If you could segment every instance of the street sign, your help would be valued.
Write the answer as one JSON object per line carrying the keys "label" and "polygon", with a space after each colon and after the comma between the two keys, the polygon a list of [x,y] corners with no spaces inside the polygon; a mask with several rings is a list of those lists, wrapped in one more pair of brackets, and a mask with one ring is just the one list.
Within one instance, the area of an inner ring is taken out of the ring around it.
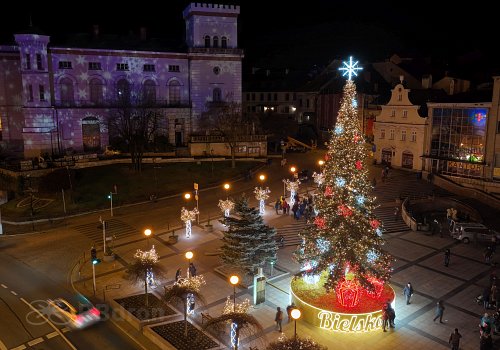
{"label": "street sign", "polygon": [[194,190],[198,190],[198,183],[194,183]]}

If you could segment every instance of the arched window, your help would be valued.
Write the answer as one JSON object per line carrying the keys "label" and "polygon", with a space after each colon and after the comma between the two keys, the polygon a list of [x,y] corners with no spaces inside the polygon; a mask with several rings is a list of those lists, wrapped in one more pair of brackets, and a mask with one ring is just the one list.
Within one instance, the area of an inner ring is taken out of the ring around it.
{"label": "arched window", "polygon": [[89,85],[90,89],[90,100],[92,104],[96,105],[103,102],[103,85],[101,80],[96,78],[94,78],[90,81]]}
{"label": "arched window", "polygon": [[219,88],[215,88],[213,91],[213,102],[221,102],[222,100],[222,96],[221,89]]}
{"label": "arched window", "polygon": [[117,83],[117,96],[118,100],[122,102],[126,102],[130,101],[130,83],[125,79],[120,79]]}
{"label": "arched window", "polygon": [[219,46],[219,40],[217,36],[214,36],[213,39],[213,46],[214,48],[218,48]]}
{"label": "arched window", "polygon": [[62,103],[65,104],[70,104],[74,103],[74,92],[73,83],[71,79],[68,78],[64,78],[60,80],[60,98]]}
{"label": "arched window", "polygon": [[227,38],[223,36],[221,39],[221,48],[227,48]]}
{"label": "arched window", "polygon": [[175,80],[172,80],[169,84],[168,88],[169,94],[169,101],[168,101],[170,105],[179,105],[181,102],[181,87],[179,81]]}
{"label": "arched window", "polygon": [[206,35],[204,38],[205,44],[205,48],[209,48],[210,46],[210,36]]}
{"label": "arched window", "polygon": [[152,80],[147,80],[144,82],[143,91],[143,102],[148,104],[152,104],[156,103],[156,85],[154,81]]}

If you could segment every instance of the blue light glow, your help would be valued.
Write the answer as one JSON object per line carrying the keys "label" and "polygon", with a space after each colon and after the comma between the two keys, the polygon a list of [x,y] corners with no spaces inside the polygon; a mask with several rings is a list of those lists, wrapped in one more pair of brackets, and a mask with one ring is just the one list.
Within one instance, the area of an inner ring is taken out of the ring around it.
{"label": "blue light glow", "polygon": [[316,240],[316,244],[321,253],[324,253],[329,250],[330,246],[330,242],[326,240],[320,238]]}
{"label": "blue light glow", "polygon": [[340,177],[341,178],[337,178],[335,181],[335,182],[338,187],[344,187],[344,186],[346,183],[345,179]]}
{"label": "blue light glow", "polygon": [[364,203],[365,199],[366,198],[362,195],[360,195],[356,197],[356,200],[359,205],[362,205]]}
{"label": "blue light glow", "polygon": [[374,231],[378,234],[377,235],[381,237],[382,235],[382,230],[379,228],[378,228]]}
{"label": "blue light glow", "polygon": [[353,59],[351,55],[348,62],[344,61],[343,64],[344,66],[339,68],[339,70],[343,72],[342,76],[348,76],[348,80],[350,81],[353,76],[358,76],[357,71],[363,69],[362,67],[358,67],[358,61],[353,62]]}
{"label": "blue light glow", "polygon": [[377,260],[379,256],[378,255],[375,251],[371,250],[367,253],[367,260],[369,263],[373,263]]}
{"label": "blue light glow", "polygon": [[335,128],[335,133],[338,135],[343,133],[344,129],[341,125],[337,125]]}

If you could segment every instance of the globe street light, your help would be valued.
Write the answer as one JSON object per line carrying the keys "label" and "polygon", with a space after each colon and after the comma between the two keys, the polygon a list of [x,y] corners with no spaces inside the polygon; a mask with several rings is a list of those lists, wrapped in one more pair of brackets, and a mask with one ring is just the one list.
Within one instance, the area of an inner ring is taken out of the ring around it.
{"label": "globe street light", "polygon": [[228,183],[224,183],[223,186],[223,187],[226,192],[227,198],[228,200],[228,193],[231,187],[232,186]]}
{"label": "globe street light", "polygon": [[144,235],[146,236],[147,240],[147,248],[149,251],[150,243],[149,239],[152,233],[152,230],[148,228],[144,230]]}
{"label": "globe street light", "polygon": [[297,337],[297,319],[299,319],[301,315],[301,311],[298,309],[293,309],[291,312],[291,316],[294,320],[295,324],[294,329],[294,339],[296,343]]}
{"label": "globe street light", "polygon": [[184,197],[186,200],[190,200],[191,196],[191,194],[190,193],[186,193],[185,192]]}
{"label": "globe street light", "polygon": [[188,265],[187,276],[191,278],[189,268],[191,263],[191,259],[192,259],[194,255],[193,252],[189,251],[185,253],[185,256],[188,260]]}
{"label": "globe street light", "polygon": [[233,312],[235,312],[236,298],[236,286],[239,282],[239,277],[235,275],[232,275],[230,278],[230,282],[233,286]]}

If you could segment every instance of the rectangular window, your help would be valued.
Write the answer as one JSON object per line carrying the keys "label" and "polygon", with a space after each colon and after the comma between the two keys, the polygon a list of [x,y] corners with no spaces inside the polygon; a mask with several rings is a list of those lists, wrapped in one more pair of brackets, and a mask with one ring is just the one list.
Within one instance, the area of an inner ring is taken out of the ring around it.
{"label": "rectangular window", "polygon": [[291,94],[287,93],[285,95],[285,101],[289,101],[290,95]]}
{"label": "rectangular window", "polygon": [[251,96],[252,101],[255,101],[256,99],[256,94],[254,93],[252,93]]}
{"label": "rectangular window", "polygon": [[267,96],[267,101],[271,101],[271,93],[268,93]]}
{"label": "rectangular window", "polygon": [[260,93],[260,101],[264,101],[264,93]]}
{"label": "rectangular window", "polygon": [[32,85],[29,85],[28,88],[28,101],[31,102],[32,102],[34,98],[33,95],[33,89]]}
{"label": "rectangular window", "polygon": [[308,99],[306,99],[306,108],[309,108],[310,106],[310,100]]}
{"label": "rectangular window", "polygon": [[72,62],[70,61],[59,61],[59,69],[72,69]]}
{"label": "rectangular window", "polygon": [[169,65],[168,67],[168,71],[171,72],[180,72],[180,66],[178,65]]}
{"label": "rectangular window", "polygon": [[401,133],[401,141],[406,141],[406,130],[402,130]]}
{"label": "rectangular window", "polygon": [[43,70],[42,59],[42,58],[41,54],[36,54],[37,68],[39,70]]}
{"label": "rectangular window", "polygon": [[289,106],[285,106],[283,109],[283,113],[288,114],[290,113],[290,109]]}
{"label": "rectangular window", "polygon": [[403,118],[407,118],[408,114],[408,111],[407,110],[403,110]]}
{"label": "rectangular window", "polygon": [[398,101],[402,101],[402,94],[398,94]]}
{"label": "rectangular window", "polygon": [[39,85],[39,97],[40,101],[45,101],[45,92],[44,85]]}
{"label": "rectangular window", "polygon": [[395,117],[396,111],[395,110],[391,110],[391,117]]}
{"label": "rectangular window", "polygon": [[236,149],[236,153],[246,153],[247,149],[247,147],[245,146],[237,146]]}
{"label": "rectangular window", "polygon": [[88,69],[91,70],[101,70],[101,63],[99,62],[89,62],[88,65]]}
{"label": "rectangular window", "polygon": [[277,101],[278,99],[278,94],[276,93],[274,93],[274,101]]}
{"label": "rectangular window", "polygon": [[250,99],[250,95],[248,92],[246,95],[246,100],[249,101]]}
{"label": "rectangular window", "polygon": [[412,131],[411,136],[411,142],[416,142],[417,137],[417,133],[416,131]]}
{"label": "rectangular window", "polygon": [[117,71],[127,71],[129,70],[129,66],[128,63],[117,63]]}
{"label": "rectangular window", "polygon": [[297,99],[296,93],[293,93],[293,101],[296,101]]}
{"label": "rectangular window", "polygon": [[30,54],[26,54],[26,68],[27,70],[31,70],[31,56]]}
{"label": "rectangular window", "polygon": [[380,138],[381,139],[385,139],[385,129],[381,129]]}
{"label": "rectangular window", "polygon": [[260,147],[248,147],[248,153],[251,154],[259,154],[260,152]]}
{"label": "rectangular window", "polygon": [[389,138],[390,140],[394,140],[394,136],[395,132],[393,128],[392,130],[391,128]]}
{"label": "rectangular window", "polygon": [[155,65],[153,64],[144,64],[143,69],[143,71],[148,72],[155,72]]}
{"label": "rectangular window", "polygon": [[301,99],[299,99],[299,106],[302,107],[303,105],[303,100]]}

